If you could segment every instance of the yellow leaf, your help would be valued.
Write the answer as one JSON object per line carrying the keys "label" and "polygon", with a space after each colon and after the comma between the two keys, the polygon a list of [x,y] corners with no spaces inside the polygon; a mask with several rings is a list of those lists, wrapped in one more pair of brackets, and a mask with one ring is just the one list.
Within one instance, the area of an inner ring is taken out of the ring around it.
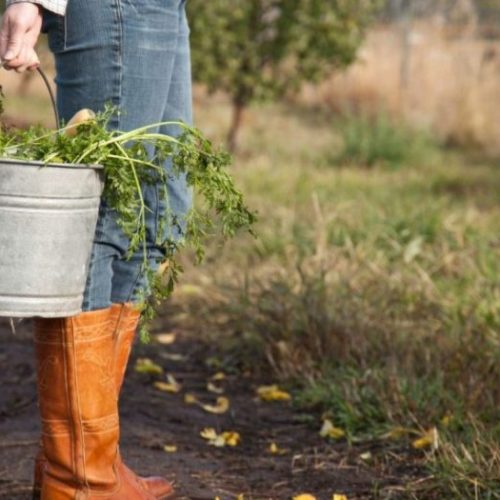
{"label": "yellow leaf", "polygon": [[210,377],[213,380],[222,380],[226,378],[226,375],[222,372],[218,372],[216,373]]}
{"label": "yellow leaf", "polygon": [[418,434],[418,432],[412,429],[401,427],[395,427],[388,432],[381,436],[384,439],[400,439],[405,436],[411,434]]}
{"label": "yellow leaf", "polygon": [[444,416],[443,416],[441,420],[441,424],[445,427],[448,427],[452,421],[453,420],[453,416],[448,414]]}
{"label": "yellow leaf", "polygon": [[190,393],[186,393],[184,396],[184,402],[187,404],[193,404],[198,402],[196,396]]}
{"label": "yellow leaf", "polygon": [[239,494],[238,493],[237,498],[236,500],[244,500],[244,494]]}
{"label": "yellow leaf", "polygon": [[153,384],[156,388],[162,391],[176,393],[180,391],[182,387],[177,381],[173,375],[169,374],[167,374],[167,381],[169,382],[164,382],[158,381]]}
{"label": "yellow leaf", "polygon": [[168,453],[172,453],[177,451],[177,446],[175,445],[164,445],[163,450]]}
{"label": "yellow leaf", "polygon": [[155,375],[159,375],[163,373],[163,368],[148,358],[139,358],[136,362],[135,367],[135,371],[139,373],[143,373]]}
{"label": "yellow leaf", "polygon": [[221,435],[217,435],[214,439],[209,441],[209,444],[218,447],[224,447],[226,444],[226,442],[223,436]]}
{"label": "yellow leaf", "polygon": [[158,334],[154,336],[155,340],[159,343],[161,344],[168,345],[174,343],[176,338],[176,333],[161,333],[163,334]]}
{"label": "yellow leaf", "polygon": [[316,500],[316,497],[310,494],[307,493],[303,493],[293,497],[293,500]]}
{"label": "yellow leaf", "polygon": [[268,386],[261,386],[257,388],[257,393],[259,397],[263,400],[267,401],[282,400],[290,400],[291,398],[290,394],[283,390],[279,389],[277,385],[273,384]]}
{"label": "yellow leaf", "polygon": [[418,439],[412,442],[412,446],[416,449],[430,448],[434,451],[438,449],[439,445],[439,437],[438,432],[435,426],[427,431]]}
{"label": "yellow leaf", "polygon": [[332,495],[332,500],[348,500],[347,496],[342,494],[338,494],[336,493]]}
{"label": "yellow leaf", "polygon": [[226,445],[235,446],[240,442],[241,438],[239,433],[234,431],[227,431],[217,434],[214,428],[204,428],[199,434],[210,442],[208,444],[219,447],[222,447]]}
{"label": "yellow leaf", "polygon": [[207,390],[218,394],[222,394],[224,391],[224,389],[220,387],[216,386],[216,385],[209,381],[207,384]]}
{"label": "yellow leaf", "polygon": [[330,437],[334,439],[339,439],[345,436],[345,431],[340,428],[334,426],[329,419],[324,419],[320,432],[320,436],[325,437]]}
{"label": "yellow leaf", "polygon": [[230,445],[231,446],[235,446],[240,442],[241,438],[239,433],[234,431],[226,431],[222,433],[222,437],[224,438],[226,444]]}
{"label": "yellow leaf", "polygon": [[164,382],[158,381],[153,384],[156,388],[162,391],[167,392],[176,393],[180,391],[181,389],[181,385],[175,381],[175,379],[172,380],[173,376],[169,382]]}
{"label": "yellow leaf", "polygon": [[222,396],[217,398],[217,402],[216,405],[202,404],[201,405],[201,406],[205,411],[216,414],[221,414],[226,412],[229,408],[229,402],[228,398]]}
{"label": "yellow leaf", "polygon": [[217,434],[214,428],[208,427],[210,428],[204,428],[200,433],[201,436],[206,439],[215,439],[217,435]]}
{"label": "yellow leaf", "polygon": [[269,452],[273,454],[282,454],[286,453],[286,450],[278,447],[278,446],[275,442],[271,442],[269,446]]}

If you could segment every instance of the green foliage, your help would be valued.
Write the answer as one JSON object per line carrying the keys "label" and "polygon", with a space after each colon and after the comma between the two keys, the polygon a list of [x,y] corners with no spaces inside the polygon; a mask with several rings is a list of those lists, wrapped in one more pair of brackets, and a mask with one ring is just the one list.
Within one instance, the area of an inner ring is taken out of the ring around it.
{"label": "green foliage", "polygon": [[[40,160],[46,163],[95,164],[104,166],[105,185],[103,195],[107,204],[117,212],[120,225],[130,242],[128,252],[128,257],[142,249],[143,261],[143,272],[147,275],[150,289],[144,291],[143,334],[147,335],[146,324],[154,315],[154,306],[171,294],[182,268],[177,259],[178,250],[186,246],[193,249],[199,262],[203,259],[205,238],[218,233],[225,239],[234,236],[239,229],[247,229],[253,235],[252,226],[257,217],[245,205],[242,194],[235,186],[232,178],[227,170],[231,158],[226,153],[218,150],[196,129],[179,122],[169,123],[181,127],[183,133],[177,138],[150,131],[166,123],[154,124],[126,132],[108,130],[108,122],[117,110],[108,106],[105,111],[97,115],[96,119],[80,124],[74,137],[38,126],[23,130],[9,129],[0,132],[0,156],[28,160]],[[160,183],[165,204],[168,207],[168,176],[162,165],[168,157],[172,157],[174,175],[186,174],[187,182],[201,198],[188,214],[185,235],[178,241],[170,235],[163,239],[164,229],[170,229],[180,224],[169,208],[161,218],[157,244],[163,249],[164,259],[159,263],[168,262],[166,276],[160,276],[151,266],[148,257],[146,233],[146,206],[142,192],[143,186],[154,183]],[[151,146],[154,153],[151,158],[147,153]]]}
{"label": "green foliage", "polygon": [[229,93],[235,103],[245,105],[254,99],[273,98],[281,96],[288,91],[297,89],[305,81],[319,81],[335,69],[347,66],[353,61],[363,36],[364,29],[377,0],[338,0],[326,2],[321,0],[216,0],[209,2],[202,0],[190,0],[187,4],[190,17],[194,75],[197,80],[206,84],[211,91],[223,90]]}
{"label": "green foliage", "polygon": [[332,158],[334,163],[345,164],[354,164],[358,166],[372,167],[376,165],[383,165],[395,168],[408,164],[424,160],[434,148],[428,136],[422,132],[413,130],[401,123],[396,123],[383,112],[374,117],[350,115],[341,120],[336,127],[342,139],[342,150]]}

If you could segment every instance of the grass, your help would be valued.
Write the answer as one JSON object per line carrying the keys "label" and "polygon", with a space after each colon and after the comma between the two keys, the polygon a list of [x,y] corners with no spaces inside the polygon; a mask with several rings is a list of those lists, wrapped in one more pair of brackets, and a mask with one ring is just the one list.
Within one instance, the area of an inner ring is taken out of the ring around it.
{"label": "grass", "polygon": [[345,72],[338,72],[318,88],[314,86],[304,91],[301,101],[336,110],[348,108],[356,111],[373,112],[382,106],[396,116],[401,117],[416,127],[427,127],[444,142],[469,148],[480,148],[498,156],[500,149],[498,138],[500,131],[500,124],[496,114],[499,102],[499,57],[500,40],[479,38],[479,30],[466,31],[460,34],[450,31],[446,25],[428,20],[418,20],[411,25],[410,45],[405,48],[400,25],[377,26],[370,30],[368,37],[359,54],[358,61]]}
{"label": "grass", "polygon": [[335,164],[348,164],[358,166],[372,167],[378,165],[395,168],[428,160],[434,151],[435,146],[428,135],[420,131],[415,130],[396,122],[388,114],[378,112],[375,116],[350,114],[337,122],[337,130],[342,139],[342,148],[340,152],[329,156],[331,162]]}
{"label": "grass", "polygon": [[[356,134],[373,132],[363,120],[332,123],[331,116],[274,105],[249,109],[241,139],[243,145],[232,170],[251,207],[260,211],[259,240],[244,236],[222,247],[215,241],[208,250],[205,264],[198,268],[187,255],[183,260],[186,271],[167,311],[170,319],[220,345],[223,355],[207,360],[215,369],[260,371],[293,391],[295,406],[311,416],[311,425],[317,426],[319,415],[329,415],[335,425],[344,428],[351,443],[376,439],[389,444],[374,456],[373,467],[400,460],[410,467],[425,464],[428,479],[409,484],[405,495],[410,498],[500,498],[500,416],[499,412],[500,388],[500,163],[440,149],[431,142],[409,157],[404,150],[395,164],[385,159],[393,123],[384,123],[384,134],[371,136],[374,150],[383,151],[368,169],[363,157],[351,152],[340,161],[349,127],[357,130],[350,146],[356,147]],[[223,141],[231,109],[223,98],[207,98],[197,91],[196,122],[212,139]],[[399,433],[399,427],[419,433],[435,426],[439,432],[439,450],[413,450],[411,444],[416,434]],[[422,141],[404,127],[403,144]],[[396,457],[394,443],[383,436],[403,434],[396,442],[401,453]],[[391,496],[377,491],[376,499]]]}
{"label": "grass", "polygon": [[[411,428],[416,434],[436,426],[442,443],[437,451],[417,452],[435,478],[426,484],[425,498],[500,498],[499,428],[500,374],[500,165],[432,147],[429,154],[400,158],[397,170],[390,162],[377,161],[367,170],[364,162],[341,162],[342,169],[323,160],[342,153],[342,139],[329,122],[297,114],[277,105],[252,109],[234,172],[251,206],[260,210],[259,240],[244,237],[222,248],[214,242],[204,267],[193,267],[186,261],[186,275],[174,298],[179,322],[220,344],[226,354],[218,365],[227,369],[260,369],[293,390],[295,406],[303,410],[330,415],[335,424],[346,430],[350,440],[377,439],[398,427]],[[220,138],[229,112],[222,101],[212,100],[199,107],[199,126],[212,128],[212,136]],[[402,438],[409,450],[414,436]],[[409,488],[408,495],[424,495]]]}

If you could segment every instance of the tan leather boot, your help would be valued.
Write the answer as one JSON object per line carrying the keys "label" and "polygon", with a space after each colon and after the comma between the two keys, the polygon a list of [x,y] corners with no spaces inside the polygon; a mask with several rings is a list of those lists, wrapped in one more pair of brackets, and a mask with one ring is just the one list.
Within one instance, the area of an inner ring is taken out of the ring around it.
{"label": "tan leather boot", "polygon": [[37,379],[42,427],[43,448],[47,462],[43,475],[41,500],[103,500],[154,500],[154,496],[145,489],[133,474],[129,474],[123,466],[118,452],[119,428],[116,381],[113,365],[114,342],[111,326],[111,308],[86,312],[68,318],[46,319],[37,318],[34,322],[34,331],[37,365]]}
{"label": "tan leather boot", "polygon": [[[114,358],[113,367],[118,397],[122,386],[134,339],[140,317],[140,313],[131,302],[126,304],[113,304],[110,310],[110,324],[113,332]],[[139,477],[122,462],[120,462],[123,472],[132,476],[141,483],[142,487],[154,496],[157,500],[165,499],[171,496],[174,491],[173,484],[161,477],[149,477],[145,478]],[[33,500],[39,499],[43,480],[43,472],[47,463],[43,449],[42,442],[35,461],[34,478],[34,487]]]}
{"label": "tan leather boot", "polygon": [[[137,328],[140,318],[140,311],[131,303],[113,304],[111,308],[111,315],[116,326],[114,333],[114,362],[115,380],[118,393],[120,393],[124,378]],[[154,477],[138,478],[144,488],[152,494],[158,499],[165,499],[171,496],[174,492],[173,484],[169,482],[163,477]],[[130,474],[134,475],[136,474],[125,466]]]}

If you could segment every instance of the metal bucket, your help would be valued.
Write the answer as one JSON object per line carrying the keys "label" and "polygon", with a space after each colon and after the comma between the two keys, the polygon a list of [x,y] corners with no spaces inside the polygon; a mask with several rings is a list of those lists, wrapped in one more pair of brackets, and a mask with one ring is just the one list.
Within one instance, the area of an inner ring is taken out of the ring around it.
{"label": "metal bucket", "polygon": [[0,316],[19,317],[63,317],[78,314],[81,308],[103,185],[101,166],[58,164],[48,164],[0,159]]}

